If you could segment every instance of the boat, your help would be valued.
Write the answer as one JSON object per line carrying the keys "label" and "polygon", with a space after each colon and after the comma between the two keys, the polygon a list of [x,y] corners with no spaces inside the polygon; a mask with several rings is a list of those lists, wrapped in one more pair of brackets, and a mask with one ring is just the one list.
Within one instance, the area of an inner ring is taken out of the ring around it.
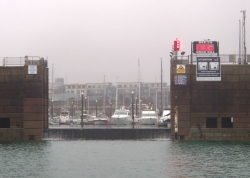
{"label": "boat", "polygon": [[142,125],[155,125],[156,122],[157,124],[158,118],[158,117],[155,111],[153,110],[142,110],[141,115],[141,117],[139,119],[139,124]]}
{"label": "boat", "polygon": [[66,125],[71,124],[71,121],[73,124],[73,120],[70,120],[70,118],[69,111],[65,110],[64,110],[60,112],[59,120],[59,124],[62,125]]}
{"label": "boat", "polygon": [[110,121],[108,117],[104,114],[99,114],[101,115],[97,115],[97,117],[94,117],[93,122],[95,125],[109,125],[110,123]]}
{"label": "boat", "polygon": [[159,120],[157,124],[159,125],[157,126],[164,126],[168,127],[168,124],[170,127],[171,117],[171,110],[169,109],[164,109],[163,112],[162,116]]}
{"label": "boat", "polygon": [[[96,118],[96,116],[94,116],[87,114],[83,114],[83,125],[89,125],[94,124],[94,118]],[[78,124],[76,125],[81,125],[81,115],[78,116],[80,117],[78,117],[76,123]]]}
{"label": "boat", "polygon": [[125,125],[132,124],[133,122],[132,118],[130,114],[130,111],[126,109],[122,108],[120,109],[115,111],[113,115],[111,117],[111,124],[116,125]]}

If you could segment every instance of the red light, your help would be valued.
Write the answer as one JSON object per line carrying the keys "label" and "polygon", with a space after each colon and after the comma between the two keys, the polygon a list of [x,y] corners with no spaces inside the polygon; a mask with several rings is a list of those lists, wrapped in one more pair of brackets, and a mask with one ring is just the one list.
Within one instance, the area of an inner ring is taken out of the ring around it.
{"label": "red light", "polygon": [[174,43],[174,51],[179,51],[180,49],[180,41],[179,40],[175,40]]}

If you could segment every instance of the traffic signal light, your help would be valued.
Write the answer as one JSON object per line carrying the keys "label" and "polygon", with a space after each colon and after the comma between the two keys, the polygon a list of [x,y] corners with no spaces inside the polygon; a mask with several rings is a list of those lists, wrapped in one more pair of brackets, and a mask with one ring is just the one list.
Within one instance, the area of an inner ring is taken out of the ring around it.
{"label": "traffic signal light", "polygon": [[174,51],[179,51],[180,49],[180,41],[179,40],[175,40],[174,43]]}

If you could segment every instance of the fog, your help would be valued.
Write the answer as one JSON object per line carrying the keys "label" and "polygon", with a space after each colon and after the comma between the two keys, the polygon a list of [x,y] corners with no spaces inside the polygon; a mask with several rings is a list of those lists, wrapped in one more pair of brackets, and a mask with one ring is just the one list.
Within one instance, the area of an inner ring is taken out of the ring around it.
{"label": "fog", "polygon": [[[239,22],[242,18],[241,10],[246,10],[246,45],[250,44],[250,23],[249,19],[250,5],[250,0],[218,0],[214,1],[208,0],[24,0],[20,1],[14,0],[0,0],[0,8],[1,12],[0,53],[1,58],[8,57],[41,56],[48,60],[51,82],[52,76],[52,64],[53,66],[54,78],[64,78],[69,83],[98,83],[104,81],[104,75],[106,82],[138,82],[138,72],[141,77],[141,82],[160,82],[161,70],[161,57],[163,65],[163,81],[169,83],[170,75],[170,59],[169,54],[172,50],[173,41],[178,38],[181,44],[180,51],[185,51],[188,56],[191,52],[191,42],[207,39],[220,42],[220,54],[237,54],[239,47]],[[140,67],[137,66],[140,60]]]}

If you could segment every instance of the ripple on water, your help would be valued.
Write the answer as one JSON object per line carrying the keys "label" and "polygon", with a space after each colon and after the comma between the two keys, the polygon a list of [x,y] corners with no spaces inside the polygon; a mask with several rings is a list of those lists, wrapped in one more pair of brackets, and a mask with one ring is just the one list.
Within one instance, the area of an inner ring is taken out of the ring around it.
{"label": "ripple on water", "polygon": [[48,178],[53,177],[119,177],[165,177],[195,177],[199,178],[204,177],[250,177],[249,169],[250,165],[249,156],[250,142],[210,141],[169,141],[164,140],[130,141],[95,141],[44,141],[22,142],[0,142],[0,169],[1,177],[44,177]]}

